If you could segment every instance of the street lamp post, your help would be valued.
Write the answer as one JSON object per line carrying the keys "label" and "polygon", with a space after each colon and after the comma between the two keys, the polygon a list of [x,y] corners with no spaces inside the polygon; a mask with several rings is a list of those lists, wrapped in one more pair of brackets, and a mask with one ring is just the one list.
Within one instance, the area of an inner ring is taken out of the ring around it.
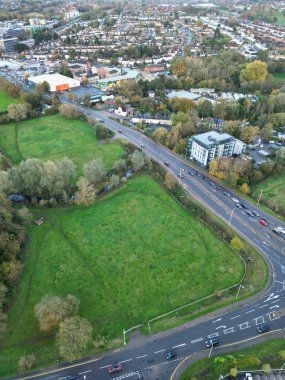
{"label": "street lamp post", "polygon": [[210,358],[213,348],[213,344],[212,343],[208,357],[209,358]]}
{"label": "street lamp post", "polygon": [[236,299],[237,299],[241,288],[243,288],[245,287],[241,284],[240,284],[236,295]]}
{"label": "street lamp post", "polygon": [[187,157],[187,146],[185,149],[185,160]]}
{"label": "street lamp post", "polygon": [[231,221],[233,216],[233,214],[235,210],[235,209],[234,207],[231,211],[231,212],[228,224],[230,226],[231,225]]}
{"label": "street lamp post", "polygon": [[263,191],[263,189],[261,189],[260,192],[257,204],[258,206],[261,199]]}

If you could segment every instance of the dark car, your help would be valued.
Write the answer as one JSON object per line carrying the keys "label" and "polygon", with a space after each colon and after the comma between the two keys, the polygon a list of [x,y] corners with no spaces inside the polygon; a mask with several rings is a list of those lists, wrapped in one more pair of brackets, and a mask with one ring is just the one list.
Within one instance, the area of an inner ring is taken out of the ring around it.
{"label": "dark car", "polygon": [[196,170],[196,175],[199,177],[202,175],[197,171]]}
{"label": "dark car", "polygon": [[170,166],[169,162],[164,162],[164,165],[168,167]]}
{"label": "dark car", "polygon": [[270,326],[268,324],[264,323],[259,325],[258,324],[257,329],[258,333],[264,333],[270,330]]}
{"label": "dark car", "polygon": [[239,204],[245,209],[247,209],[248,208],[246,204],[242,203]]}
{"label": "dark car", "polygon": [[254,217],[254,214],[251,212],[253,211],[247,210],[245,212],[248,216],[253,217]]}
{"label": "dark car", "polygon": [[236,205],[236,208],[241,209],[242,207],[238,202]]}
{"label": "dark car", "polygon": [[232,196],[231,195],[229,192],[225,191],[222,193],[228,197]]}
{"label": "dark car", "polygon": [[123,369],[123,365],[121,363],[117,363],[119,364],[112,365],[108,367],[108,371],[110,375],[111,374],[122,371]]}
{"label": "dark car", "polygon": [[213,347],[219,344],[219,343],[218,339],[214,338],[210,339],[208,339],[205,343],[206,347],[209,348]]}
{"label": "dark car", "polygon": [[175,357],[176,357],[176,353],[173,351],[168,351],[170,352],[166,352],[165,355],[166,359],[169,360]]}
{"label": "dark car", "polygon": [[117,131],[120,133],[122,133],[122,130],[120,129]]}
{"label": "dark car", "polygon": [[188,174],[192,176],[194,176],[194,173],[190,170],[188,170]]}
{"label": "dark car", "polygon": [[254,216],[258,217],[261,216],[257,213],[259,212],[256,212],[254,209],[252,212]]}

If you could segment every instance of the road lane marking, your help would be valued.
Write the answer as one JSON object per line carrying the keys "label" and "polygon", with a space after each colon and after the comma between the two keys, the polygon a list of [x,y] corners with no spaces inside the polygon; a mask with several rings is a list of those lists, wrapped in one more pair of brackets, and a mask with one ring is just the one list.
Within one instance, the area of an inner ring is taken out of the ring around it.
{"label": "road lane marking", "polygon": [[124,363],[134,360],[132,359],[126,359],[128,360],[120,361],[118,362],[120,363]]}
{"label": "road lane marking", "polygon": [[265,300],[263,301],[266,302],[267,302],[273,299],[275,299],[279,297],[279,295],[274,295],[274,293],[271,293],[269,297]]}
{"label": "road lane marking", "polygon": [[273,312],[270,312],[266,314],[268,315],[270,320],[273,321],[271,320],[276,320],[280,318],[281,317],[277,315]]}
{"label": "road lane marking", "polygon": [[224,335],[225,334],[229,334],[235,332],[234,327],[230,327],[232,328],[229,328],[225,330],[223,330]]}
{"label": "road lane marking", "polygon": [[112,366],[112,364],[111,364],[98,368],[100,369],[109,368],[107,367]]}
{"label": "road lane marking", "polygon": [[255,309],[253,309],[244,313],[247,314],[251,313],[255,311]]}
{"label": "road lane marking", "polygon": [[209,340],[210,339],[216,337],[220,336],[219,335],[219,332],[218,332],[208,335]]}
{"label": "road lane marking", "polygon": [[90,372],[93,370],[88,370],[83,372],[77,373],[80,375],[82,375]]}
{"label": "road lane marking", "polygon": [[222,320],[222,318],[219,318],[215,320],[212,322],[215,323]]}
{"label": "road lane marking", "polygon": [[236,316],[235,316],[229,319],[231,319],[232,320],[240,317],[242,315],[238,315]]}
{"label": "road lane marking", "polygon": [[276,300],[270,303],[273,304],[277,302],[280,302],[280,300]]}
{"label": "road lane marking", "polygon": [[259,307],[259,309],[262,308],[267,307],[269,305],[267,304],[264,305]]}
{"label": "road lane marking", "polygon": [[155,354],[160,353],[165,351],[165,349],[164,349],[154,352]]}
{"label": "road lane marking", "polygon": [[199,339],[192,340],[191,343],[194,343],[199,342],[205,339],[201,338],[197,338]]}
{"label": "road lane marking", "polygon": [[275,308],[279,308],[279,305],[275,305],[271,307],[269,307],[270,310]]}
{"label": "road lane marking", "polygon": [[249,324],[249,322],[245,322],[243,323],[238,325],[240,328],[240,330],[246,329],[251,327]]}
{"label": "road lane marking", "polygon": [[143,355],[135,358],[138,359],[143,358],[149,356],[147,354]]}
{"label": "road lane marking", "polygon": [[181,347],[186,345],[186,343],[182,343],[184,344],[177,345],[172,347],[172,348],[176,348]]}
{"label": "road lane marking", "polygon": [[216,327],[216,329],[222,329],[220,328],[226,329],[224,328],[228,327],[223,325],[221,326]]}
{"label": "road lane marking", "polygon": [[[259,317],[252,319],[255,321],[256,325],[257,325],[261,324],[265,322],[264,316],[259,316]],[[261,322],[258,322],[258,320],[261,320]]]}

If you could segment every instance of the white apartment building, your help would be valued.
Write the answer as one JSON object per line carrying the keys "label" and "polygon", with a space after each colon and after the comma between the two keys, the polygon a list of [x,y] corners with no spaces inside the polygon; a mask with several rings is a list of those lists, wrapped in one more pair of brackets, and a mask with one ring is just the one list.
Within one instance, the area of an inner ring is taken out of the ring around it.
{"label": "white apartment building", "polygon": [[206,167],[208,166],[210,162],[219,157],[230,157],[234,155],[239,155],[245,152],[246,144],[232,136],[226,133],[219,133],[215,131],[212,131],[192,136],[188,141],[188,157],[192,160],[200,164],[201,166]]}

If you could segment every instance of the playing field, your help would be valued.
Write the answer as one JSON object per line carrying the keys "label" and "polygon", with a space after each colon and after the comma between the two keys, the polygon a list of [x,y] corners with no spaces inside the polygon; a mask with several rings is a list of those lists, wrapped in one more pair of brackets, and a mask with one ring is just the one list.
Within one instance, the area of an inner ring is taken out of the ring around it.
{"label": "playing field", "polygon": [[32,158],[38,158],[43,160],[54,159],[59,159],[65,157],[71,158],[81,171],[82,164],[93,159],[102,158],[107,168],[111,168],[115,160],[119,159],[125,153],[123,148],[118,142],[110,143],[100,143],[95,137],[93,129],[83,122],[78,120],[69,120],[58,114],[54,115],[21,122],[17,124],[15,123],[0,125],[0,149],[3,150],[14,163],[18,163],[23,159]]}
{"label": "playing field", "polygon": [[258,196],[259,196],[261,190],[263,190],[262,193],[262,198],[260,199],[264,199],[270,206],[270,202],[273,206],[275,204],[277,205],[284,210],[285,210],[285,175],[280,175],[277,177],[271,177],[263,181],[257,185],[254,191],[253,195],[257,197]]}
{"label": "playing field", "polygon": [[18,298],[9,315],[7,330],[0,346],[0,367],[5,375],[15,371],[18,359],[22,354],[34,353],[37,358],[37,364],[44,366],[56,361],[57,353],[51,338],[40,333],[34,315],[34,307],[45,294],[64,296],[70,294],[77,296],[81,302],[79,314],[92,322],[94,329],[94,338],[99,334],[112,338],[122,336],[121,331],[179,306],[215,292],[238,282],[243,275],[243,265],[239,257],[212,232],[190,215],[150,176],[144,175],[130,180],[124,187],[88,208],[72,207],[61,209],[38,210],[38,216],[44,216],[45,222],[41,227],[33,226],[29,227],[29,243],[24,272],[20,283]]}
{"label": "playing field", "polygon": [[0,112],[4,112],[7,111],[8,104],[9,105],[13,103],[17,103],[18,102],[17,99],[16,99],[12,97],[4,90],[0,89]]}

